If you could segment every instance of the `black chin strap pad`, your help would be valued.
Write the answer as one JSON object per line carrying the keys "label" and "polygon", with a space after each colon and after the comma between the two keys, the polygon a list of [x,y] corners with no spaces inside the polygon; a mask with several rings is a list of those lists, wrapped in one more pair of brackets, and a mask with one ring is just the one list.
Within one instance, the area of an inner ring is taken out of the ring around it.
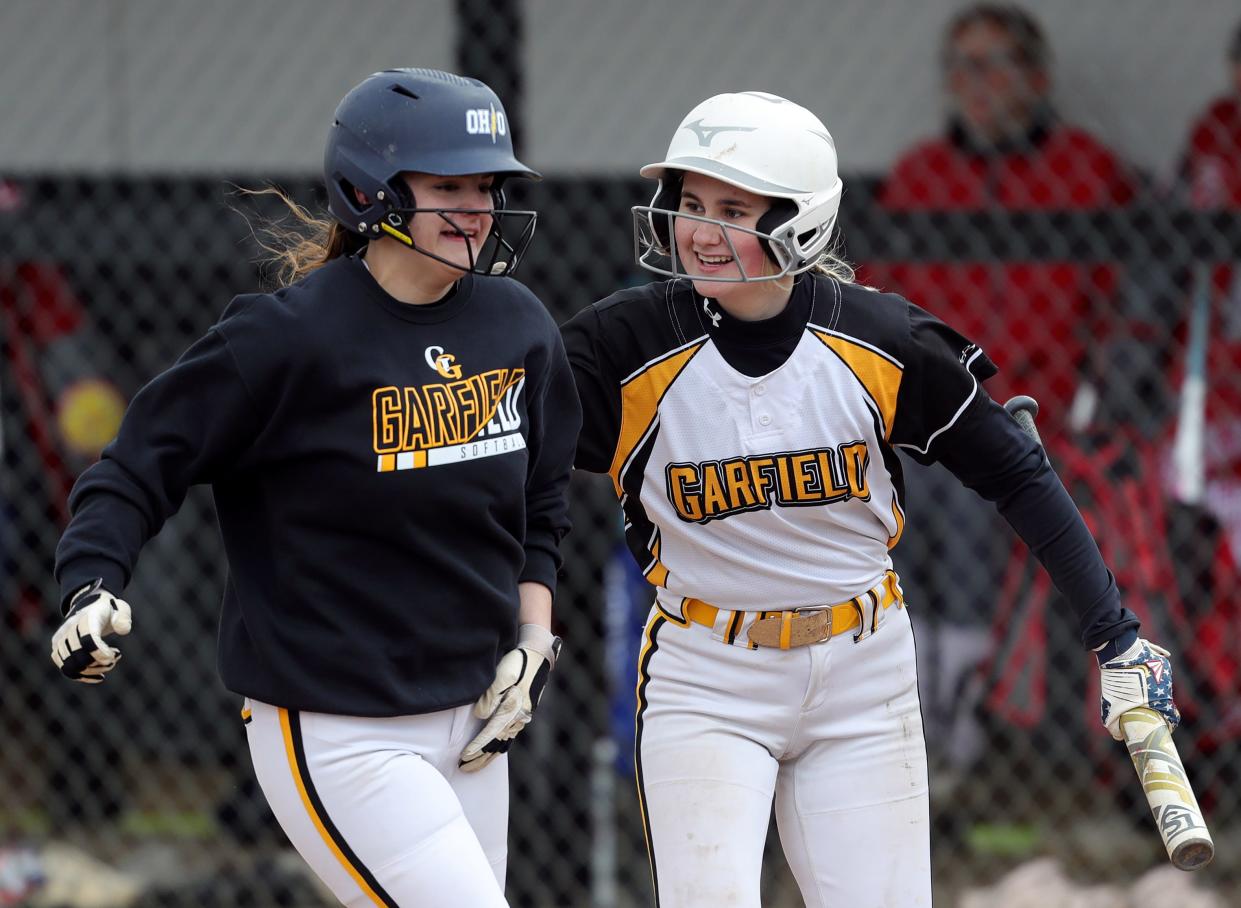
{"label": "black chin strap pad", "polygon": [[[776,199],[768,210],[757,220],[756,229],[761,233],[771,235],[776,229],[796,216],[798,207],[789,199]],[[761,240],[763,247],[768,257],[773,264],[780,265],[768,240]]]}
{"label": "black chin strap pad", "polygon": [[[673,211],[679,210],[684,175],[678,171],[665,171],[660,183],[657,193],[651,204],[651,208]],[[666,249],[671,248],[672,239],[670,232],[671,217],[652,213],[651,224],[655,234],[662,246]]]}

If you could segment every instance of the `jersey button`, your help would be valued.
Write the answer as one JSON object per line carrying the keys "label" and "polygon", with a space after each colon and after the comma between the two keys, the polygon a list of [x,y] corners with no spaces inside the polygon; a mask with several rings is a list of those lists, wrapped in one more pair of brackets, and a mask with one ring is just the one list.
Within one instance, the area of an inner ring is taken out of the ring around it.
{"label": "jersey button", "polygon": [[766,392],[766,386],[761,384],[754,386],[754,394],[758,396],[763,396]]}
{"label": "jersey button", "polygon": [[758,420],[759,424],[763,426],[767,426],[771,423],[771,419],[770,415],[766,414],[760,415]]}

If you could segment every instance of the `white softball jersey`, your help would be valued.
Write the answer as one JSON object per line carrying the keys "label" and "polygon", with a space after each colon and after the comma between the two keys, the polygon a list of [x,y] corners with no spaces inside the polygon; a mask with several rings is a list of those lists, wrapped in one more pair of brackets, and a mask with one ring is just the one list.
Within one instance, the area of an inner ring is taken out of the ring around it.
{"label": "white softball jersey", "polygon": [[892,566],[889,552],[904,531],[903,489],[896,444],[925,453],[934,435],[951,425],[995,368],[981,350],[905,300],[821,277],[802,276],[785,311],[766,322],[746,323],[730,318],[717,304],[696,295],[687,281],[665,282],[617,294],[577,315],[563,330],[585,412],[576,466],[610,475],[625,513],[627,541],[667,611],[680,616],[682,598],[698,598],[721,608],[781,610],[844,602],[870,587]]}
{"label": "white softball jersey", "polygon": [[[1079,616],[1084,645],[1093,646],[1136,624],[1074,506],[1040,448],[981,387],[997,368],[976,345],[902,297],[808,273],[797,279],[786,307],[772,319],[737,321],[682,279],[623,291],[580,312],[561,329],[584,413],[575,466],[609,475],[624,512],[627,544],[658,595],[645,629],[638,669],[635,768],[658,908],[727,904],[758,908],[762,850],[772,806],[788,863],[809,908],[930,905],[927,769],[912,630],[889,555],[906,528],[899,448],[922,463],[941,462],[966,485],[994,503],[1042,562]],[[829,614],[834,636],[806,629]]]}

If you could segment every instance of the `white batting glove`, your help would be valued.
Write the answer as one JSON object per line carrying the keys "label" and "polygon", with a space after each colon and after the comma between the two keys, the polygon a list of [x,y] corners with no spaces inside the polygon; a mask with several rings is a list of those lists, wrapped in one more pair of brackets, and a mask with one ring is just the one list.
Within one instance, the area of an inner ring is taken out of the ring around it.
{"label": "white batting glove", "polygon": [[497,668],[495,680],[474,705],[473,711],[476,717],[487,720],[481,731],[465,748],[460,756],[459,765],[463,771],[472,772],[482,769],[499,754],[507,752],[514,738],[529,722],[540,699],[549,674],[559,654],[561,641],[541,625],[527,624],[520,627],[517,647],[502,658]]}
{"label": "white batting glove", "polygon": [[76,681],[92,684],[101,683],[122,657],[120,651],[104,642],[104,637],[110,634],[125,635],[133,628],[130,605],[102,587],[102,580],[96,580],[73,593],[65,620],[52,637],[51,659],[65,676]]}
{"label": "white batting glove", "polygon": [[1139,637],[1128,649],[1101,665],[1101,719],[1111,736],[1118,741],[1124,738],[1120,725],[1120,715],[1133,707],[1148,707],[1160,713],[1172,731],[1180,724],[1180,714],[1173,700],[1172,685],[1172,671],[1167,650]]}

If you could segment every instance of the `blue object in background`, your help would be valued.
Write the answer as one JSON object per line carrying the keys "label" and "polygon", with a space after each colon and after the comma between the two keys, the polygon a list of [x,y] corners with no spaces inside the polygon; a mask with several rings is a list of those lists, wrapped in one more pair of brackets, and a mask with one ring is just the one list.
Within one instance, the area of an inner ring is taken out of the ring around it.
{"label": "blue object in background", "polygon": [[632,778],[634,774],[633,749],[635,726],[637,667],[643,628],[654,597],[654,588],[641,573],[627,547],[622,543],[614,547],[604,571],[604,609],[606,674],[608,685],[610,731],[617,745],[616,770],[622,775]]}

